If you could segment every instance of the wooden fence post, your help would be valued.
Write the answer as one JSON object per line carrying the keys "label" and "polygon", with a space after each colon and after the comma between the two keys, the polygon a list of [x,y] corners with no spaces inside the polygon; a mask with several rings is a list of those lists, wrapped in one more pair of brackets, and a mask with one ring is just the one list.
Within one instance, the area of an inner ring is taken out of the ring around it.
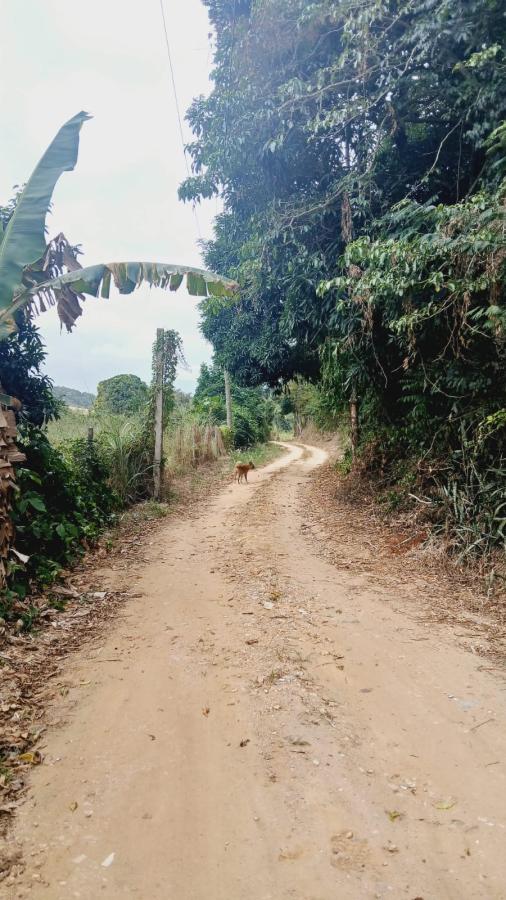
{"label": "wooden fence post", "polygon": [[231,396],[230,377],[227,369],[224,369],[225,394],[226,408],[226,419],[227,427],[232,429],[233,423],[232,405]]}
{"label": "wooden fence post", "polygon": [[359,430],[358,401],[355,387],[353,388],[351,393],[350,402],[350,426],[351,436],[352,458],[356,457],[358,448],[360,435]]}
{"label": "wooden fence post", "polygon": [[91,448],[93,444],[94,438],[94,428],[92,427],[88,427],[87,435],[87,439],[89,447]]}
{"label": "wooden fence post", "polygon": [[154,461],[153,469],[154,483],[153,496],[155,500],[160,500],[162,487],[163,432],[163,403],[164,373],[164,329],[160,327],[157,331],[156,343],[155,384],[155,420],[154,424],[155,430]]}

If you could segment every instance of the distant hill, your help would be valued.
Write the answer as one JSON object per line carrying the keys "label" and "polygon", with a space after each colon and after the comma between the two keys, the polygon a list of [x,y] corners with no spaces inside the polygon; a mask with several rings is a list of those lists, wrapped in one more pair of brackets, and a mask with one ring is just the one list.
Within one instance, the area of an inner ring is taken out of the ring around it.
{"label": "distant hill", "polygon": [[54,386],[53,391],[55,397],[65,402],[68,406],[89,409],[96,399],[94,394],[80,391],[76,389],[70,388],[63,386]]}

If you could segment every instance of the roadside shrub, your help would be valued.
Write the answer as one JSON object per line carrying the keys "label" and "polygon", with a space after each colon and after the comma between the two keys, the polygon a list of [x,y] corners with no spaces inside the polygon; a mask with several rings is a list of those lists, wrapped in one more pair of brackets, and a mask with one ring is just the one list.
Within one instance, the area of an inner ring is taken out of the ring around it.
{"label": "roadside shrub", "polygon": [[30,558],[25,566],[12,565],[9,582],[11,591],[23,599],[32,587],[42,587],[51,583],[59,572],[96,540],[102,528],[113,520],[117,501],[108,484],[108,473],[95,448],[84,441],[69,442],[64,452],[53,448],[44,432],[34,426],[24,425],[21,430],[19,445],[27,456],[26,464],[17,470],[19,488],[13,508],[13,519],[16,529],[16,549]]}
{"label": "roadside shrub", "polygon": [[[233,419],[233,447],[240,448],[263,442],[269,439],[275,412],[275,405],[268,391],[261,388],[245,388],[233,383],[231,387]],[[193,411],[198,418],[223,427],[226,422],[225,392],[223,371],[215,364],[212,366],[202,365],[192,407]]]}
{"label": "roadside shrub", "polygon": [[[506,553],[506,446],[504,438],[504,424],[500,415],[488,417],[491,421],[482,423],[485,429],[461,426],[460,439],[456,447],[434,466],[427,480],[432,489],[428,495],[434,495],[436,529],[445,534],[448,547],[462,557],[478,557],[489,553],[495,548],[501,548]],[[498,431],[493,430],[494,419],[497,419]]]}
{"label": "roadside shrub", "polygon": [[483,190],[453,205],[403,201],[375,225],[375,235],[364,235],[349,243],[340,264],[341,274],[320,286],[320,293],[336,304],[335,330],[322,349],[323,391],[338,410],[353,389],[359,396],[362,439],[359,464],[383,474],[391,483],[395,481],[397,460],[416,471],[416,491],[435,527],[445,535],[447,547],[462,557],[479,556],[505,546],[506,478],[504,468],[506,453],[506,318],[505,295],[506,257],[504,249],[506,181],[496,190]]}
{"label": "roadside shrub", "polygon": [[[15,549],[30,558],[25,565],[13,553],[8,565],[8,588],[0,598],[0,615],[7,618],[21,613],[15,604],[33,590],[48,584],[90,544],[96,540],[102,528],[113,519],[117,500],[109,485],[106,461],[96,446],[90,447],[86,441],[65,440],[60,448],[53,447],[47,435],[48,423],[57,420],[64,406],[53,396],[52,381],[41,371],[46,355],[45,348],[36,325],[18,315],[18,332],[0,343],[0,381],[4,390],[21,401],[22,407],[18,420],[20,434],[18,445],[26,454],[26,464],[16,468],[17,486],[12,513],[16,534]],[[30,619],[25,602],[20,617],[26,616]]]}
{"label": "roadside shrub", "polygon": [[233,448],[234,444],[234,438],[233,429],[226,425],[220,425],[220,430],[225,450],[228,452]]}
{"label": "roadside shrub", "polygon": [[243,448],[255,444],[258,440],[258,436],[256,424],[250,415],[248,409],[242,408],[235,411],[233,432],[234,444],[235,448]]}
{"label": "roadside shrub", "polygon": [[104,516],[109,517],[120,504],[120,499],[112,488],[110,471],[99,443],[95,441],[90,442],[83,437],[64,443],[61,451],[72,472],[74,482],[79,485],[79,493],[85,501],[87,510],[93,519],[98,521]]}
{"label": "roadside shrub", "polygon": [[140,419],[131,419],[119,417],[112,417],[108,425],[101,430],[97,442],[109,474],[109,483],[121,506],[146,498],[149,494],[152,482],[153,458],[152,435],[148,434],[145,422]]}

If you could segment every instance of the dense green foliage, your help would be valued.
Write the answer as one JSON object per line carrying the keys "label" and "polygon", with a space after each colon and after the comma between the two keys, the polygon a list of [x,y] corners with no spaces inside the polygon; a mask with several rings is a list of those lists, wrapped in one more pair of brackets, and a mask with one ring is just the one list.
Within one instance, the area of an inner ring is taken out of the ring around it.
{"label": "dense green foliage", "polygon": [[61,404],[53,394],[51,380],[41,370],[46,354],[39,332],[31,322],[20,319],[18,334],[0,342],[0,382],[5,392],[20,399],[23,403],[22,420],[38,427],[59,414]]}
{"label": "dense green foliage", "polygon": [[[465,545],[483,549],[504,538],[504,473],[506,394],[504,176],[506,172],[506,18],[501,0],[320,0],[205,0],[216,31],[214,89],[208,99],[198,98],[187,113],[196,138],[190,149],[195,172],[180,188],[187,201],[221,194],[224,204],[213,239],[206,247],[206,263],[241,282],[239,300],[203,300],[203,332],[213,343],[217,359],[242,385],[279,384],[297,376],[321,382],[319,411],[340,412],[356,390],[360,401],[363,443],[370,445],[366,457],[388,477],[409,476],[429,499],[436,521],[452,516]],[[486,507],[488,524],[470,536],[467,529]],[[475,474],[470,481],[469,452]]]}
{"label": "dense green foliage", "polygon": [[140,412],[147,405],[149,394],[148,386],[138,376],[130,374],[121,374],[99,382],[97,389],[97,395],[94,408],[97,413],[103,413],[107,412],[120,415],[132,415]]}
{"label": "dense green foliage", "polygon": [[10,581],[11,589],[23,597],[30,584],[43,585],[50,583],[62,568],[75,559],[83,549],[95,541],[104,525],[111,522],[117,503],[109,485],[109,471],[95,447],[84,440],[75,440],[60,451],[52,447],[43,431],[33,426],[23,427],[19,444],[27,456],[26,464],[17,470],[19,490],[13,514],[16,531],[16,549],[30,557],[28,563],[13,573]]}
{"label": "dense green foliage", "polygon": [[12,561],[10,565],[9,590],[0,603],[0,615],[9,617],[13,596],[22,597],[33,587],[48,583],[89,544],[94,541],[105,524],[111,521],[118,502],[109,484],[109,470],[96,447],[81,439],[70,441],[57,449],[52,446],[47,436],[45,424],[59,415],[61,403],[53,397],[51,381],[41,371],[46,353],[39,334],[33,324],[20,319],[19,331],[0,344],[0,381],[10,393],[20,399],[23,405],[19,420],[19,446],[26,454],[26,462],[17,469],[18,488],[14,496],[13,518],[16,529],[16,550],[30,557],[26,565]]}
{"label": "dense green foliage", "polygon": [[[233,383],[231,387],[233,418],[233,432],[231,437],[233,444],[236,448],[251,446],[268,440],[274,415],[274,405],[267,392],[259,388],[250,388],[240,387]],[[193,410],[202,418],[223,428],[227,440],[226,427],[225,389],[223,370],[216,366],[208,366],[204,364],[201,368],[193,402]]]}
{"label": "dense green foliage", "polygon": [[96,397],[94,394],[87,392],[82,392],[74,388],[65,387],[65,386],[54,385],[53,389],[53,393],[56,398],[65,402],[68,406],[86,409],[90,409],[95,401]]}
{"label": "dense green foliage", "polygon": [[500,411],[506,403],[505,369],[506,309],[503,302],[504,226],[504,191],[493,194],[481,192],[456,205],[420,205],[409,201],[398,207],[389,220],[383,219],[380,237],[363,237],[348,245],[344,259],[347,273],[320,285],[320,293],[332,296],[335,305],[334,332],[325,347],[324,376],[335,396],[345,396],[352,375],[361,396],[375,402],[382,419],[405,429],[405,438],[414,445],[428,446],[434,438],[433,427],[427,433],[427,422],[445,431],[441,445],[448,446],[455,421],[476,421],[477,426],[486,416]]}
{"label": "dense green foliage", "polygon": [[278,379],[293,374],[313,375],[318,366],[318,349],[332,329],[336,311],[332,297],[317,291],[319,283],[341,268],[344,248],[354,234],[367,233],[394,205],[407,197],[422,204],[434,198],[443,203],[455,203],[473,188],[479,175],[497,181],[494,156],[486,157],[486,139],[506,116],[506,91],[501,43],[506,27],[501,4],[487,0],[408,2],[386,0],[333,3],[328,0],[308,5],[300,0],[278,0],[238,4],[229,0],[207,0],[211,17],[217,28],[215,89],[209,98],[196,100],[188,115],[197,137],[191,149],[197,174],[182,185],[182,197],[195,198],[221,191],[226,210],[218,219],[215,240],[207,246],[207,259],[241,280],[241,298],[235,307],[212,299],[204,303],[204,330],[231,371],[248,382]]}
{"label": "dense green foliage", "polygon": [[[150,398],[153,403],[157,374],[157,354],[161,353],[163,360],[162,380],[163,386],[163,421],[165,425],[168,421],[176,403],[176,391],[174,387],[178,366],[188,367],[184,356],[182,339],[179,333],[172,329],[166,329],[158,335],[153,345],[152,362],[152,380]],[[154,408],[151,412],[151,416],[154,417]]]}

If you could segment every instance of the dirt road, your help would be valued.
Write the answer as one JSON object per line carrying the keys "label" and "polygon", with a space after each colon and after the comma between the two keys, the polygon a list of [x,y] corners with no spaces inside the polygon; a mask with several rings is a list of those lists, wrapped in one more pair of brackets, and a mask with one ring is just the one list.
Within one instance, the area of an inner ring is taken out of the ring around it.
{"label": "dirt road", "polygon": [[249,486],[230,486],[195,519],[164,524],[147,549],[147,563],[131,575],[140,596],[126,605],[111,634],[67,663],[69,694],[56,700],[46,743],[44,764],[34,770],[31,795],[20,811],[15,838],[24,845],[28,870],[7,896],[51,900],[72,898],[118,900],[352,900],[387,897],[431,900],[506,897],[506,696],[503,682],[478,669],[478,660],[402,612],[402,598],[413,586],[400,582],[394,597],[362,578],[360,572],[337,570],[319,556],[316,540],[306,535],[299,491],[326,454],[316,448],[292,446],[280,460],[252,475]]}

